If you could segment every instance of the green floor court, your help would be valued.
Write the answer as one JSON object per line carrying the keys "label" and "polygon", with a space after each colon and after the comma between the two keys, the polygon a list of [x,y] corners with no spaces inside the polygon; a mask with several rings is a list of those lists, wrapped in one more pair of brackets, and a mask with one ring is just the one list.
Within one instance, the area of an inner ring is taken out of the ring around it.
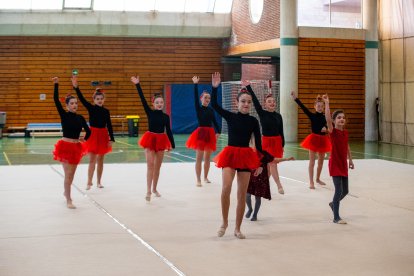
{"label": "green floor court", "polygon": [[[59,137],[48,138],[40,137],[38,138],[6,138],[0,139],[0,165],[15,165],[38,164],[55,164],[51,154],[53,146]],[[352,153],[354,159],[380,159],[410,164],[414,164],[414,147],[396,145],[373,142],[354,142],[350,144]],[[137,146],[138,137],[116,136],[116,142],[113,147],[113,152],[107,155],[106,159],[106,163],[138,163],[145,162],[144,150]],[[193,162],[195,157],[195,152],[186,148],[185,145],[188,135],[174,135],[176,144],[175,150],[166,153],[164,162]],[[285,156],[292,156],[299,160],[304,160],[308,159],[308,152],[300,147],[298,143],[287,143],[285,146]],[[217,152],[223,148],[227,142],[227,135],[222,135],[219,140]],[[88,158],[84,158],[82,162],[86,163]]]}

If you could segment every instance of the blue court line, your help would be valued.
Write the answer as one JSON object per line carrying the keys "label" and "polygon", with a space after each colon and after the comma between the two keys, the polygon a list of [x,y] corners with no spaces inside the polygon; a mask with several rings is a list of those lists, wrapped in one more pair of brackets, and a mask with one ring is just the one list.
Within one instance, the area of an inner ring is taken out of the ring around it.
{"label": "blue court line", "polygon": [[[170,261],[166,258],[159,252],[142,238],[127,226],[110,213],[101,205],[90,196],[88,195],[84,192],[78,187],[76,185],[72,184],[72,186],[93,204],[100,210],[108,216],[117,224],[127,232],[135,239],[139,241],[142,245],[157,256],[169,267],[178,275],[182,276],[186,275],[180,270]],[[61,176],[64,177],[64,176],[61,172],[57,170],[52,166],[50,166],[51,169]]]}

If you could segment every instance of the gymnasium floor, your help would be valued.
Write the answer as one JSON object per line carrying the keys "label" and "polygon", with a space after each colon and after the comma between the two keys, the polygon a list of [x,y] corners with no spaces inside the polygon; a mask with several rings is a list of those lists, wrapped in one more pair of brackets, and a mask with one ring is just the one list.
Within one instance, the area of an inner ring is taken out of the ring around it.
{"label": "gymnasium floor", "polygon": [[228,231],[222,239],[215,236],[221,219],[220,205],[221,171],[212,164],[210,175],[211,183],[199,188],[194,185],[194,153],[183,148],[187,136],[176,136],[177,150],[167,154],[162,169],[159,184],[160,198],[155,198],[149,203],[145,203],[145,163],[143,151],[136,146],[136,138],[118,137],[112,153],[108,155],[104,173],[104,189],[93,188],[89,191],[84,190],[87,167],[87,157],[78,168],[73,185],[73,199],[78,208],[74,210],[67,209],[62,194],[62,167],[52,159],[50,153],[56,138],[37,138],[33,139],[13,138],[0,140],[1,163],[0,170],[0,275],[260,275],[414,275],[414,148],[376,143],[351,144],[356,167],[350,174],[350,193],[341,204],[341,216],[348,221],[347,225],[332,224],[332,215],[328,205],[333,195],[333,187],[325,165],[322,175],[328,186],[309,191],[307,181],[307,153],[294,144],[288,143],[285,148],[286,155],[297,157],[297,161],[280,163],[279,170],[286,194],[280,196],[272,180],[272,201],[263,200],[257,223],[245,219],[241,228],[248,238],[240,241],[232,235],[235,215],[235,187],[233,188]]}

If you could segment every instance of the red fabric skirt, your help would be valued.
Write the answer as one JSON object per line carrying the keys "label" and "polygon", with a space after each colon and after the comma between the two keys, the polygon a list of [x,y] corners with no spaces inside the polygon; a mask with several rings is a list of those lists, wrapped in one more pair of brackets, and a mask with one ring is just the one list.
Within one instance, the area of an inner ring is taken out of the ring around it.
{"label": "red fabric skirt", "polygon": [[205,151],[215,151],[216,149],[216,135],[213,127],[199,127],[191,134],[186,143],[186,147],[191,149]]}
{"label": "red fabric skirt", "polygon": [[79,164],[82,158],[86,153],[83,143],[77,142],[79,143],[74,143],[61,140],[59,140],[55,145],[53,153],[53,159],[64,163],[75,164]]}
{"label": "red fabric skirt", "polygon": [[110,144],[110,139],[107,128],[100,128],[90,127],[91,131],[91,134],[88,140],[84,143],[86,152],[95,154],[102,155],[106,154],[112,151],[112,147]]}
{"label": "red fabric skirt", "polygon": [[226,146],[213,160],[216,164],[217,167],[222,168],[229,167],[235,169],[247,169],[252,170],[257,168],[261,165],[260,162],[260,156],[256,151],[249,147],[244,147]]}
{"label": "red fabric skirt", "polygon": [[280,136],[262,136],[262,149],[266,151],[272,155],[274,157],[278,158],[282,158],[283,156],[282,137]]}
{"label": "red fabric skirt", "polygon": [[328,135],[320,135],[312,133],[309,135],[302,141],[301,146],[306,149],[310,150],[314,152],[323,153],[330,152],[332,148],[332,146],[329,138]]}
{"label": "red fabric skirt", "polygon": [[147,131],[144,134],[139,141],[139,145],[144,148],[149,149],[156,152],[160,151],[164,151],[166,150],[168,151],[172,149],[172,146],[168,138],[167,134],[163,133],[155,133]]}

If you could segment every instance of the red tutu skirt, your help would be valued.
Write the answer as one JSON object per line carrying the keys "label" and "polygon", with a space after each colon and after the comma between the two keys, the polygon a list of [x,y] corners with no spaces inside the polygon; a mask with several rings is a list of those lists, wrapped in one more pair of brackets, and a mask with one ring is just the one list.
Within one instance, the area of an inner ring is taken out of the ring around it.
{"label": "red tutu skirt", "polygon": [[59,140],[55,145],[55,147],[53,153],[53,159],[64,163],[75,164],[79,164],[82,158],[86,153],[85,148],[82,143],[78,142],[79,143],[74,143],[61,140]]}
{"label": "red tutu skirt", "polygon": [[167,134],[163,133],[155,133],[147,131],[142,137],[139,142],[139,145],[144,148],[149,149],[156,152],[160,151],[171,150],[172,146],[168,138]]}
{"label": "red tutu skirt", "polygon": [[102,155],[106,154],[112,151],[112,147],[110,144],[110,139],[107,128],[100,128],[90,127],[91,131],[91,134],[88,140],[84,143],[85,149],[87,153],[91,153],[95,154]]}
{"label": "red tutu skirt", "polygon": [[229,167],[235,169],[247,169],[252,170],[257,168],[261,165],[260,161],[260,157],[258,153],[249,147],[244,147],[226,146],[213,160],[216,164],[217,167],[222,168]]}
{"label": "red tutu skirt", "polygon": [[326,135],[320,135],[312,133],[309,135],[302,141],[301,146],[306,149],[310,150],[314,152],[323,153],[330,152],[332,148],[332,146],[329,137]]}
{"label": "red tutu skirt", "polygon": [[199,127],[191,134],[186,143],[186,147],[191,149],[205,151],[215,151],[216,149],[216,135],[213,127]]}
{"label": "red tutu skirt", "polygon": [[283,156],[282,137],[280,136],[262,136],[262,149],[266,151],[272,155],[274,157],[278,158],[282,158]]}

